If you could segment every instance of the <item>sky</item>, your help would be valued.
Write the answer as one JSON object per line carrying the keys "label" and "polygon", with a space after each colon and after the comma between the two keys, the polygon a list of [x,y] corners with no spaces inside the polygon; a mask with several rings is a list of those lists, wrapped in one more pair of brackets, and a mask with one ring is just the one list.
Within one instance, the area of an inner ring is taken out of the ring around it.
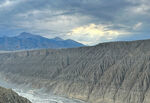
{"label": "sky", "polygon": [[124,41],[144,39],[150,39],[150,28],[149,30],[150,24],[150,4],[149,0],[0,0],[0,36],[14,36],[18,35],[22,32],[27,32],[43,36],[48,38],[59,37],[66,39],[72,39],[84,44],[89,45],[95,45],[99,43],[113,41]]}

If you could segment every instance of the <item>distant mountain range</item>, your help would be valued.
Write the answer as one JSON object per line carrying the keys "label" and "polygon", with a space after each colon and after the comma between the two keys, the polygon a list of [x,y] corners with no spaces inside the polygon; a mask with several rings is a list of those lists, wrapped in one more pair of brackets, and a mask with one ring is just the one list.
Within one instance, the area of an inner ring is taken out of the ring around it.
{"label": "distant mountain range", "polygon": [[61,48],[73,48],[85,46],[85,45],[82,44],[70,39],[64,40],[63,39],[58,37],[50,39],[37,35],[35,35],[25,32],[24,32],[19,35],[14,37],[0,37],[0,50],[4,50],[8,51],[13,50],[20,50],[35,49],[50,48],[56,49]]}

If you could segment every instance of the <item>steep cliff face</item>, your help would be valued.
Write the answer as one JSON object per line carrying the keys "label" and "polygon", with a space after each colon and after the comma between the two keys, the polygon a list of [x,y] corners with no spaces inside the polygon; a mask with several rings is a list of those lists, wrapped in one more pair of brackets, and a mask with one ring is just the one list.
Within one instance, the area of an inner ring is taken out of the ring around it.
{"label": "steep cliff face", "polygon": [[46,87],[49,92],[60,95],[64,95],[68,97],[78,98],[92,103],[149,103],[150,101],[149,96],[150,98],[150,40],[143,40],[145,41],[124,42],[104,43],[96,46],[90,47],[85,47],[72,49],[50,50],[44,50],[28,51],[8,53],[0,53],[0,69],[2,77],[6,76],[5,80],[6,79],[19,84],[25,84],[29,83],[35,88],[39,88]]}
{"label": "steep cliff face", "polygon": [[31,102],[27,100],[27,99],[20,96],[16,93],[9,89],[7,89],[0,87],[0,103],[31,103]]}

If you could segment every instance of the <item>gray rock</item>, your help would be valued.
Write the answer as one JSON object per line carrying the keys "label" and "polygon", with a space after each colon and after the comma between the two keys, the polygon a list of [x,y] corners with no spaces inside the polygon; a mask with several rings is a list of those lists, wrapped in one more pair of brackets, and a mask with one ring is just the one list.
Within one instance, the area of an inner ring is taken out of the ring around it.
{"label": "gray rock", "polygon": [[25,98],[24,98],[20,96],[16,93],[10,89],[7,89],[0,87],[0,103],[32,103],[30,101]]}
{"label": "gray rock", "polygon": [[124,42],[118,42],[104,43],[91,47],[84,47],[68,49],[52,50],[53,49],[39,50],[27,51],[7,53],[0,53],[0,66],[1,76],[6,77],[5,80],[13,82],[20,84],[31,84],[35,88],[43,88],[43,87],[47,88],[47,92],[51,92],[55,94],[60,95],[66,96],[72,98],[76,98],[93,103],[150,103],[150,58],[150,40],[140,40],[142,41]]}

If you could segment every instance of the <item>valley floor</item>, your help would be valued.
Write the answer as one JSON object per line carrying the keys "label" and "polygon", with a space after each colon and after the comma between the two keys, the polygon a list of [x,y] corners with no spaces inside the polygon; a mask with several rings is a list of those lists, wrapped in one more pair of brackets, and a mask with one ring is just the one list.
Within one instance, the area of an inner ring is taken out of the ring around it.
{"label": "valley floor", "polygon": [[13,84],[8,83],[3,80],[0,80],[0,86],[2,86],[6,88],[11,88],[17,93],[21,96],[26,98],[28,99],[33,103],[86,103],[84,102],[79,100],[71,99],[66,98],[52,95],[53,94],[48,94],[44,93],[39,90],[35,90],[29,89],[28,88],[23,86],[19,86],[19,87]]}

